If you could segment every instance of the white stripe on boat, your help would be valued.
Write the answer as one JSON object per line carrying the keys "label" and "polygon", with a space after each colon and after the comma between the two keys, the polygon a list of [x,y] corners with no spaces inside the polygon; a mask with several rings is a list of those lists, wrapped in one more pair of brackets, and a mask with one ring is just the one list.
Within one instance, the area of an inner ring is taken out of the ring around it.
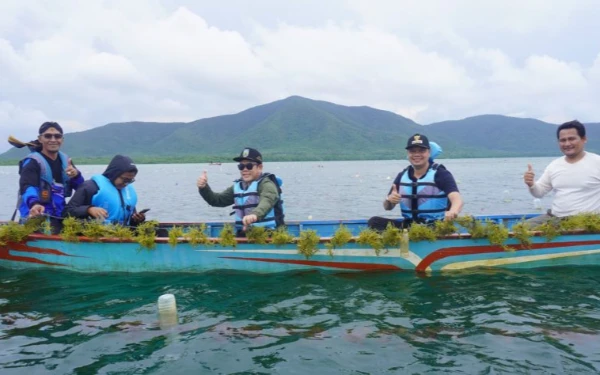
{"label": "white stripe on boat", "polygon": [[548,254],[524,256],[518,256],[509,258],[489,259],[475,260],[451,263],[442,267],[441,270],[455,270],[473,267],[490,267],[537,261],[580,256],[596,254],[600,253],[600,249],[588,250],[576,251],[565,253]]}

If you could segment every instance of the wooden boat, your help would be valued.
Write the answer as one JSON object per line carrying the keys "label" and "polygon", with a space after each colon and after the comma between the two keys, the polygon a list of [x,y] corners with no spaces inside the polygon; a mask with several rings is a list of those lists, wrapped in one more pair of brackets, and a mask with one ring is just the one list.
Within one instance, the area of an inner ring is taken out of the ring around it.
{"label": "wooden boat", "polygon": [[[156,239],[154,248],[150,250],[141,248],[137,242],[106,238],[97,240],[81,237],[78,242],[66,242],[60,236],[32,234],[20,242],[8,242],[0,246],[0,267],[15,269],[38,268],[62,269],[83,272],[203,272],[217,270],[232,270],[265,273],[305,270],[315,270],[339,272],[358,271],[384,271],[407,270],[422,272],[456,270],[479,267],[527,268],[571,265],[600,265],[600,235],[581,232],[560,235],[549,241],[541,235],[535,235],[530,238],[531,244],[524,245],[515,238],[509,238],[504,245],[492,245],[487,238],[474,239],[467,233],[458,233],[433,241],[410,241],[407,248],[396,247],[384,249],[377,254],[371,247],[359,244],[354,239],[339,248],[328,250],[326,246],[341,223],[355,235],[366,227],[366,220],[341,220],[337,221],[306,221],[287,224],[289,233],[296,236],[308,229],[315,230],[321,238],[314,255],[307,257],[299,253],[297,245],[292,243],[283,245],[249,243],[246,238],[239,238],[236,246],[224,246],[217,244],[192,246],[189,242],[183,239],[173,247],[166,237]],[[504,215],[500,216],[478,216],[477,220],[489,220],[509,227],[525,216],[521,215]],[[207,235],[217,238],[225,223],[207,223]]]}

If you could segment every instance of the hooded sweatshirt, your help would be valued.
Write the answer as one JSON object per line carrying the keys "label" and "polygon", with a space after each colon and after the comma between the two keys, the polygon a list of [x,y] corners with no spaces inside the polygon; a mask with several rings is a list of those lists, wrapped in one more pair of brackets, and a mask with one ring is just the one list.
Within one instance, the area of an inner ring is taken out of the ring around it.
{"label": "hooded sweatshirt", "polygon": [[[84,219],[91,218],[87,211],[92,206],[92,198],[98,193],[99,188],[95,181],[90,179],[83,182],[83,184],[78,188],[62,213],[64,217],[71,216]],[[115,180],[124,173],[129,172],[138,172],[138,170],[131,158],[121,155],[115,155],[105,170],[102,175],[108,179],[114,184]]]}
{"label": "hooded sweatshirt", "polygon": [[137,174],[138,170],[136,166],[133,162],[131,158],[121,155],[115,155],[105,170],[102,175],[109,179],[112,183],[122,174],[128,172],[133,172]]}

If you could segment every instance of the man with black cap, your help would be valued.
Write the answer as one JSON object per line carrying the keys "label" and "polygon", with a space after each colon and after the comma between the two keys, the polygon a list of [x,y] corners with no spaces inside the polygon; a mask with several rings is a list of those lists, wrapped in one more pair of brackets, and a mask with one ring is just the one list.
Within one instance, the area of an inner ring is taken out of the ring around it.
{"label": "man with black cap", "polygon": [[133,183],[138,172],[137,167],[129,156],[115,155],[102,175],[94,175],[90,180],[86,180],[76,192],[65,208],[64,217],[71,216],[83,219],[98,219],[107,224],[118,224],[126,226],[134,226],[146,220],[143,212],[136,212],[137,196]]}
{"label": "man with black cap", "polygon": [[409,138],[406,147],[409,161],[411,165],[398,174],[383,204],[385,210],[391,210],[399,203],[403,221],[379,217],[372,217],[368,223],[369,227],[379,230],[384,230],[389,223],[399,228],[406,228],[414,222],[426,224],[439,220],[454,220],[462,210],[463,202],[453,176],[444,166],[430,161],[431,152],[428,138],[420,134],[416,134]]}
{"label": "man with black cap", "polygon": [[35,216],[46,214],[50,216],[50,221],[54,233],[60,232],[62,212],[65,206],[65,197],[71,196],[73,190],[77,188],[84,180],[80,172],[76,169],[67,155],[59,151],[63,143],[63,129],[57,122],[46,122],[40,125],[38,139],[26,144],[32,152],[19,163],[20,184],[18,208],[22,220]]}
{"label": "man with black cap", "polygon": [[242,150],[239,156],[232,160],[239,162],[237,167],[240,171],[240,179],[234,181],[234,185],[219,193],[214,193],[208,184],[208,180],[206,171],[198,178],[197,185],[200,194],[209,205],[219,207],[233,205],[237,232],[238,237],[244,235],[244,231],[251,225],[269,228],[274,228],[284,224],[283,201],[281,195],[281,180],[273,174],[263,172],[263,161],[261,153],[256,149],[247,147]]}

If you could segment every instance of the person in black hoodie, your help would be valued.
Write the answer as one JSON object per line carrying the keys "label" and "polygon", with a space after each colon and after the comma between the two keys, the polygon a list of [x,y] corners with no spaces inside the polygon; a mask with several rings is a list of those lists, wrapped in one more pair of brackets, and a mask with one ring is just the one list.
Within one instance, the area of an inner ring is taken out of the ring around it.
{"label": "person in black hoodie", "polygon": [[133,184],[138,171],[137,167],[129,157],[117,154],[111,161],[102,175],[94,175],[90,180],[86,180],[77,190],[65,208],[63,214],[64,218],[70,216],[83,219],[94,219],[101,220],[107,224],[117,224],[134,226],[145,221],[145,214],[136,212],[137,195]]}

